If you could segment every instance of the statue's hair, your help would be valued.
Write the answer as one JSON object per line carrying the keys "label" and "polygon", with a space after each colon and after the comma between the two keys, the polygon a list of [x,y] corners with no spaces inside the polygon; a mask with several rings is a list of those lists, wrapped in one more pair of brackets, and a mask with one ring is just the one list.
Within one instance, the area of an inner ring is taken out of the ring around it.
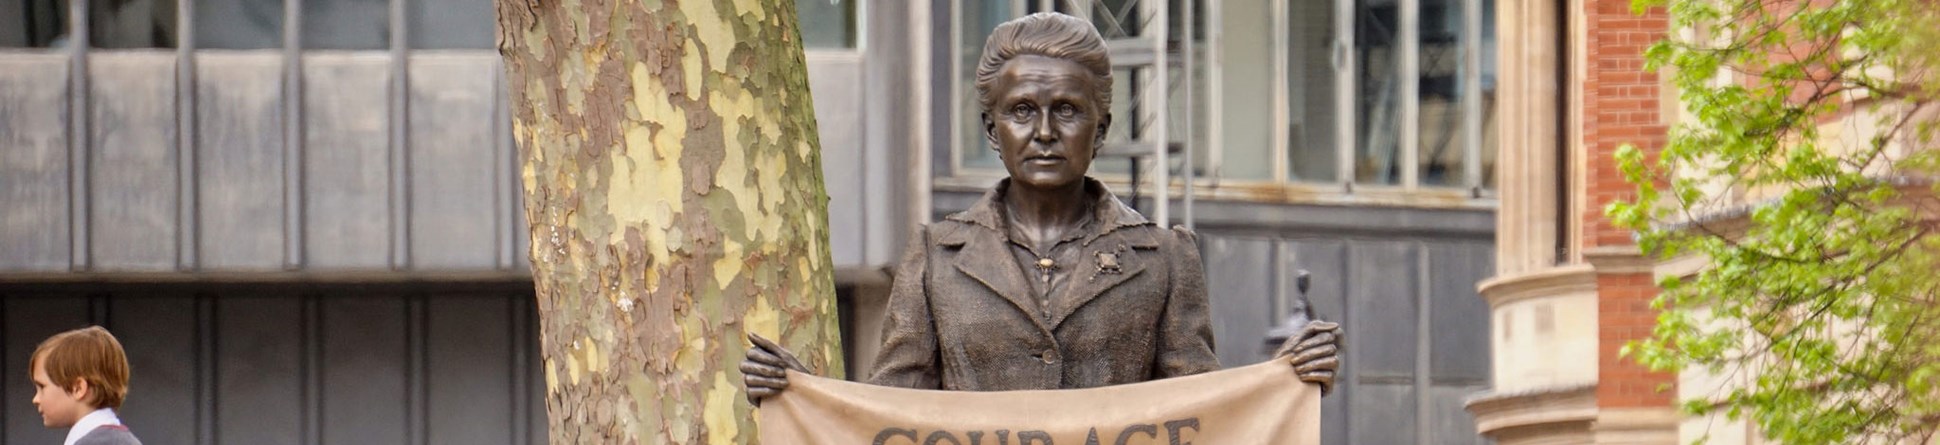
{"label": "statue's hair", "polygon": [[1033,55],[1072,61],[1090,71],[1095,77],[1093,96],[1094,103],[1102,111],[1110,110],[1112,74],[1108,53],[1103,38],[1091,24],[1077,17],[1054,12],[1039,12],[1005,22],[996,27],[986,42],[977,68],[975,82],[982,110],[989,111],[996,99],[989,93],[999,73],[1007,62],[1019,56]]}

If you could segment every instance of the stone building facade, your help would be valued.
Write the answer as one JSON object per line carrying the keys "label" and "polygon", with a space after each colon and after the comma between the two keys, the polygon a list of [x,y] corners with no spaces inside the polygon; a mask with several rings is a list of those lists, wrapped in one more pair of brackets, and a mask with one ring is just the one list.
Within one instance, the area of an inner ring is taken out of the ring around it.
{"label": "stone building facade", "polygon": [[1658,265],[1640,256],[1629,231],[1611,226],[1602,213],[1607,204],[1635,193],[1615,164],[1614,153],[1624,143],[1648,151],[1662,145],[1669,122],[1676,118],[1674,94],[1658,75],[1644,70],[1643,50],[1668,32],[1662,10],[1633,14],[1629,0],[1509,0],[1500,5],[1503,86],[1502,199],[1499,207],[1496,274],[1478,285],[1492,312],[1493,390],[1471,397],[1467,408],[1476,415],[1478,433],[1502,443],[1678,444],[1681,418],[1673,408],[1674,376],[1651,372],[1618,353],[1626,342],[1649,335],[1657,316],[1650,307]]}

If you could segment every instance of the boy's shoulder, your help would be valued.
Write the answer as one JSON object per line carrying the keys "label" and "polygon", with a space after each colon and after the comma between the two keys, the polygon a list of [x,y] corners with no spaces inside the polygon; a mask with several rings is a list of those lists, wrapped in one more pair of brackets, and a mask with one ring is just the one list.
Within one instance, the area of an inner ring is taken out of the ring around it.
{"label": "boy's shoulder", "polygon": [[127,427],[120,425],[103,425],[94,429],[76,441],[75,445],[142,445]]}

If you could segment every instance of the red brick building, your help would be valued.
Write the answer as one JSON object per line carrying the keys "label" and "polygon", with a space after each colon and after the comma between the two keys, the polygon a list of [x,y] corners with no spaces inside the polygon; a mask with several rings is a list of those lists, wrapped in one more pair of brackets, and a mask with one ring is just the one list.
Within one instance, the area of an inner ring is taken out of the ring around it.
{"label": "red brick building", "polygon": [[1663,10],[1634,13],[1629,0],[1552,1],[1509,0],[1498,7],[1502,47],[1502,200],[1498,211],[1497,274],[1478,286],[1492,309],[1493,390],[1472,398],[1467,407],[1476,415],[1478,432],[1501,443],[1680,443],[1673,375],[1651,372],[1619,353],[1626,342],[1648,335],[1657,317],[1649,304],[1655,293],[1655,263],[1640,256],[1630,231],[1612,226],[1603,213],[1607,204],[1633,195],[1613,157],[1627,143],[1648,153],[1664,143],[1668,123],[1676,118],[1675,97],[1660,75],[1645,70],[1643,51],[1669,31]]}

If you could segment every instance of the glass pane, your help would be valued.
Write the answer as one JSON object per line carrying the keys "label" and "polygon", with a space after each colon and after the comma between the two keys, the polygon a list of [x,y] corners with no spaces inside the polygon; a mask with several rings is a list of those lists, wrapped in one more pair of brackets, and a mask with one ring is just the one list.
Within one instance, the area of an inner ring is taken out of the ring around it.
{"label": "glass pane", "polygon": [[285,13],[284,0],[195,0],[195,41],[197,48],[230,49],[266,49],[281,48],[283,41],[283,21]]}
{"label": "glass pane", "polygon": [[1421,186],[1466,186],[1465,167],[1468,133],[1465,123],[1463,80],[1463,13],[1461,0],[1420,0],[1421,10],[1419,41],[1419,98],[1417,166]]}
{"label": "glass pane", "polygon": [[1480,146],[1482,163],[1482,178],[1480,182],[1484,188],[1493,189],[1495,184],[1495,170],[1499,143],[1497,127],[1495,119],[1496,115],[1497,42],[1495,31],[1495,0],[1481,0],[1481,9],[1480,14],[1482,25],[1479,46],[1480,61],[1481,109],[1482,146]]}
{"label": "glass pane", "polygon": [[389,44],[389,5],[387,0],[303,0],[302,5],[302,47],[317,49],[386,49]]}
{"label": "glass pane", "polygon": [[492,0],[411,0],[406,2],[409,13],[407,26],[409,38],[408,43],[412,48],[431,49],[492,49],[495,43],[495,8]]}
{"label": "glass pane", "polygon": [[65,32],[67,27],[69,3],[65,0],[0,0],[0,48],[36,48],[59,47],[66,41]]}
{"label": "glass pane", "polygon": [[960,86],[958,93],[961,99],[958,111],[961,132],[958,144],[960,160],[965,168],[1002,169],[1001,164],[984,135],[978,94],[975,87],[975,73],[984,42],[996,26],[1021,14],[1013,8],[1012,1],[976,1],[958,0],[962,16],[958,21],[961,41],[957,51],[956,68]]}
{"label": "glass pane", "polygon": [[1398,143],[1400,110],[1401,106],[1398,34],[1398,5],[1396,0],[1355,0],[1356,53],[1359,63],[1355,74],[1358,79],[1356,128],[1359,135],[1356,148],[1356,182],[1370,184],[1398,184],[1400,175]]}
{"label": "glass pane", "polygon": [[1273,96],[1273,54],[1272,15],[1271,0],[1234,0],[1224,2],[1219,20],[1223,35],[1220,48],[1222,65],[1221,130],[1221,169],[1219,173],[1222,179],[1267,180],[1272,178],[1274,164],[1272,154]]}
{"label": "glass pane", "polygon": [[1137,90],[1136,86],[1149,76],[1149,71],[1126,68],[1117,68],[1112,71],[1113,84],[1111,93],[1110,112],[1114,119],[1106,134],[1105,142],[1109,144],[1131,140],[1136,135],[1145,130],[1138,127],[1136,116],[1138,104],[1134,95]]}
{"label": "glass pane", "polygon": [[[1139,0],[1058,0],[1054,6],[1056,11],[1072,14],[1093,23],[1103,37],[1108,40],[1136,36],[1140,29],[1140,24],[1137,19],[1139,12]],[[1170,26],[1179,26],[1175,5],[1171,19]]]}
{"label": "glass pane", "polygon": [[98,1],[89,3],[89,32],[92,46],[99,48],[172,48],[176,46],[176,39],[178,35],[176,18],[177,8],[175,0],[127,0],[123,1]]}
{"label": "glass pane", "polygon": [[856,15],[856,3],[860,0],[796,0],[800,30],[805,48],[854,48],[857,34]]}
{"label": "glass pane", "polygon": [[1340,117],[1335,95],[1336,70],[1331,59],[1335,37],[1335,2],[1331,0],[1292,0],[1289,5],[1290,29],[1288,66],[1289,122],[1289,178],[1295,181],[1312,182],[1330,182],[1338,180],[1338,148],[1336,142],[1336,123]]}

